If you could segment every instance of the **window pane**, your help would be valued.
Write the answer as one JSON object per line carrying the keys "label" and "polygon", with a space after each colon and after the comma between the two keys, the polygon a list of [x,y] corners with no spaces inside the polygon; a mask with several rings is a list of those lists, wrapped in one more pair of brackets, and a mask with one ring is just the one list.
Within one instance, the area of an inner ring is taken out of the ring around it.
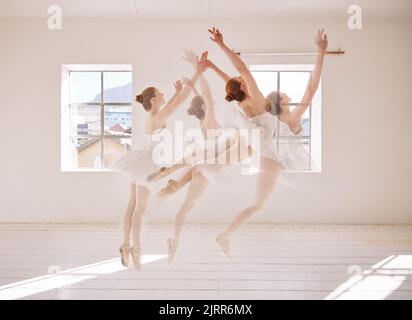
{"label": "window pane", "polygon": [[121,103],[131,103],[132,99],[132,72],[104,72],[103,77],[104,90],[103,92],[104,102]]}
{"label": "window pane", "polygon": [[280,91],[288,95],[292,99],[291,103],[299,103],[303,96],[310,76],[310,72],[280,72]]}
{"label": "window pane", "polygon": [[124,153],[131,150],[131,145],[132,141],[131,134],[125,134],[124,136],[114,135],[105,135],[104,140],[104,168],[110,168],[114,162],[116,160]]}
{"label": "window pane", "polygon": [[105,134],[114,135],[131,134],[132,122],[132,106],[105,106],[104,113],[104,122]]}
{"label": "window pane", "polygon": [[273,91],[277,91],[277,72],[265,72],[253,71],[251,72],[256,81],[259,88],[263,95],[266,96]]}
{"label": "window pane", "polygon": [[77,155],[77,167],[84,169],[102,169],[101,150],[101,138],[79,137],[81,138],[73,138],[73,143],[75,144],[75,148]]}
{"label": "window pane", "polygon": [[70,102],[73,103],[100,102],[99,98],[101,90],[101,76],[100,72],[79,72],[70,72]]}
{"label": "window pane", "polygon": [[92,106],[86,105],[76,104],[71,106],[72,131],[72,135],[101,135],[100,118],[100,106]]}
{"label": "window pane", "polygon": [[104,167],[106,168],[110,167],[120,154],[131,150],[132,138],[132,106],[105,106],[104,120],[105,126],[104,149]]}

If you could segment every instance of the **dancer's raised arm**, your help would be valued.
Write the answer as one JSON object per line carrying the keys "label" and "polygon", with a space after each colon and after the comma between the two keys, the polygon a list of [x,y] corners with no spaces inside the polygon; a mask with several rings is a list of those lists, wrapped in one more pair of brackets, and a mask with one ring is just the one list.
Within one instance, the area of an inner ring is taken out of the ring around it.
{"label": "dancer's raised arm", "polygon": [[314,96],[318,88],[320,81],[325,53],[328,45],[328,40],[327,35],[324,31],[324,29],[319,30],[315,41],[318,48],[318,52],[317,59],[314,69],[310,78],[307,85],[306,90],[302,99],[298,106],[292,111],[292,116],[300,122],[300,119],[312,102]]}
{"label": "dancer's raised arm", "polygon": [[205,102],[205,120],[204,118],[205,127],[210,128],[219,128],[220,126],[216,119],[215,114],[214,103],[210,88],[205,78],[202,76],[199,81],[200,86],[202,95],[203,95]]}
{"label": "dancer's raised arm", "polygon": [[[201,94],[204,100],[205,108],[205,117],[204,119],[205,127],[210,128],[215,128],[220,126],[216,120],[215,116],[214,103],[210,88],[206,80],[202,74],[199,79],[199,82],[201,90]],[[196,55],[193,51],[189,50],[185,50],[185,56],[182,57],[195,68],[198,60]],[[205,68],[210,68],[214,64],[209,60],[207,58],[207,51],[206,54],[202,55],[202,63],[204,63]],[[187,85],[192,87],[196,90],[194,84],[189,80],[187,80]]]}
{"label": "dancer's raised arm", "polygon": [[[199,94],[198,90],[197,90],[195,85],[191,82],[191,80],[185,77],[183,77],[182,80],[183,85],[190,87],[193,92],[193,93],[195,96],[199,95]],[[203,76],[203,75],[199,78],[201,79]]]}
{"label": "dancer's raised arm", "polygon": [[[176,110],[187,98],[189,96],[192,89],[190,87],[186,86],[183,87],[180,80],[174,83],[176,91],[174,95],[158,113],[154,118],[153,121],[157,123],[164,123]],[[194,85],[205,70],[205,59],[207,59],[207,51],[201,55],[203,56],[197,62],[196,66],[196,70],[194,74],[190,80]]]}
{"label": "dancer's raised arm", "polygon": [[179,96],[181,91],[183,87],[181,81],[177,80],[178,81],[174,82],[175,92],[173,96],[169,99],[164,107],[153,117],[152,122],[155,126],[156,127],[162,127],[166,121],[169,116],[175,111],[180,104],[180,100]]}
{"label": "dancer's raised arm", "polygon": [[207,67],[215,72],[225,83],[230,80],[230,76],[228,75],[213,63],[212,61],[208,60],[208,62]]}
{"label": "dancer's raised arm", "polygon": [[238,71],[248,87],[249,93],[253,98],[265,98],[260,91],[257,84],[250,71],[248,67],[244,61],[224,43],[222,33],[214,27],[208,30],[211,34],[211,40],[217,44],[227,56],[233,65]]}
{"label": "dancer's raised arm", "polygon": [[[205,63],[205,67],[212,70],[217,73],[217,75],[226,83],[229,79],[230,81],[230,76],[228,75],[218,67],[210,60],[206,58]],[[197,57],[195,53],[191,50],[186,49],[184,50],[185,54],[182,58],[192,65],[197,62]]]}

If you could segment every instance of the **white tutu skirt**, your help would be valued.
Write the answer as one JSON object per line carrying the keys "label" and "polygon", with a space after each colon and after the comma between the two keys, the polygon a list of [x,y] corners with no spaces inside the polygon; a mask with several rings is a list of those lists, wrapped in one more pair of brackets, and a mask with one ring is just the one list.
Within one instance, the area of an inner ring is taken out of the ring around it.
{"label": "white tutu skirt", "polygon": [[309,150],[302,145],[295,143],[297,144],[291,144],[284,147],[280,149],[279,157],[280,155],[280,161],[283,166],[285,170],[307,170],[309,166],[310,156]]}
{"label": "white tutu skirt", "polygon": [[152,148],[146,148],[144,149],[131,151],[114,162],[111,168],[112,169],[117,172],[129,179],[131,183],[135,183],[137,185],[143,186],[150,189],[151,185],[147,179],[149,175],[158,171],[162,167],[155,163],[152,158]]}

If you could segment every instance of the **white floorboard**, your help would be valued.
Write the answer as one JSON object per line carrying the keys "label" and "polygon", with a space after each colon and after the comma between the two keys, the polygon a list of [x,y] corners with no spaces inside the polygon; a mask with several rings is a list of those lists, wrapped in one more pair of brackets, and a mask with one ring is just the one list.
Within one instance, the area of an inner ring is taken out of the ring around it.
{"label": "white floorboard", "polygon": [[122,268],[117,254],[122,232],[118,226],[96,225],[72,225],[0,224],[0,299],[229,299],[412,299],[412,226],[273,226],[247,225],[233,239],[234,260],[227,260],[214,240],[216,235],[222,228],[218,226],[186,226],[174,265],[168,265],[166,254],[166,240],[171,231],[171,226],[146,225],[143,231],[143,256],[149,261],[143,265],[142,271]]}

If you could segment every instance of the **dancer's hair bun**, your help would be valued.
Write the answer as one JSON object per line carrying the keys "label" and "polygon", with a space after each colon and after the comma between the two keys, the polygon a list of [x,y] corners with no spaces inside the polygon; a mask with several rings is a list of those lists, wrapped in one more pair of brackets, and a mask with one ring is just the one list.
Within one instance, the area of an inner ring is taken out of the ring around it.
{"label": "dancer's hair bun", "polygon": [[267,95],[266,99],[270,104],[270,109],[267,111],[269,111],[274,115],[276,116],[280,114],[282,110],[281,109],[280,105],[281,97],[279,92],[275,91],[273,91]]}
{"label": "dancer's hair bun", "polygon": [[197,95],[192,99],[190,107],[187,110],[188,115],[193,115],[200,120],[204,119],[205,115],[204,104],[205,106],[205,101],[202,95]]}
{"label": "dancer's hair bun", "polygon": [[228,93],[225,98],[225,100],[226,100],[230,102],[234,100],[235,100],[235,96],[231,93]]}
{"label": "dancer's hair bun", "polygon": [[187,114],[193,116],[191,115],[195,115],[195,111],[193,107],[194,106],[190,107],[187,109]]}
{"label": "dancer's hair bun", "polygon": [[158,90],[154,87],[148,87],[144,89],[141,94],[136,95],[135,99],[138,103],[142,104],[143,108],[147,111],[150,111],[152,106],[152,102],[151,99],[155,97]]}
{"label": "dancer's hair bun", "polygon": [[136,95],[136,102],[143,104],[144,99],[143,94],[138,94],[140,95]]}
{"label": "dancer's hair bun", "polygon": [[226,95],[225,99],[230,102],[234,100],[241,102],[246,98],[246,94],[245,93],[241,88],[242,83],[240,82],[238,78],[232,78],[227,81],[225,91],[226,91]]}

